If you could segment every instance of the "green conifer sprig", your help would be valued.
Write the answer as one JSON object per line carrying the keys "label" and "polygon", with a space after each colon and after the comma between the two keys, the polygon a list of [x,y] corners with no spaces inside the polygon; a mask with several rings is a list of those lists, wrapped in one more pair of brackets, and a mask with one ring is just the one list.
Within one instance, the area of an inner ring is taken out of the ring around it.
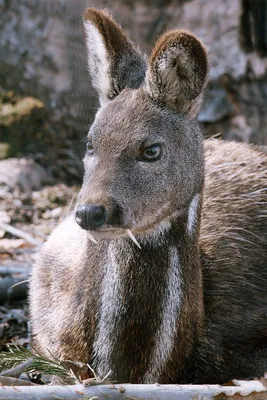
{"label": "green conifer sprig", "polygon": [[62,362],[51,355],[51,359],[46,357],[42,355],[34,348],[34,353],[22,346],[13,342],[12,344],[8,345],[9,351],[0,353],[0,372],[13,368],[31,359],[32,361],[29,365],[25,366],[24,372],[38,372],[43,374],[52,375],[58,376],[64,379],[64,378],[73,379],[75,382],[75,378],[71,372]]}

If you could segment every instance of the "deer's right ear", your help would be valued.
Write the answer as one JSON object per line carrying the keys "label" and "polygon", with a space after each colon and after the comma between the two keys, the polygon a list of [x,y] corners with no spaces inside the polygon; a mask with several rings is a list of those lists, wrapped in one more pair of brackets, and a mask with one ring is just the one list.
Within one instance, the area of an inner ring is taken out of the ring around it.
{"label": "deer's right ear", "polygon": [[194,118],[198,112],[201,105],[205,86],[207,82],[207,74],[208,70],[207,53],[205,48],[199,39],[196,38],[192,33],[182,30],[174,30],[161,36],[156,43],[149,62],[146,80],[146,90],[153,99],[165,106],[183,114],[187,114],[189,117]]}
{"label": "deer's right ear", "polygon": [[139,52],[124,34],[121,29],[106,12],[92,8],[87,8],[84,13],[84,26],[88,56],[88,63],[93,85],[98,93],[101,105],[117,96],[125,87],[134,88],[138,88],[144,80],[146,68],[146,62]]}

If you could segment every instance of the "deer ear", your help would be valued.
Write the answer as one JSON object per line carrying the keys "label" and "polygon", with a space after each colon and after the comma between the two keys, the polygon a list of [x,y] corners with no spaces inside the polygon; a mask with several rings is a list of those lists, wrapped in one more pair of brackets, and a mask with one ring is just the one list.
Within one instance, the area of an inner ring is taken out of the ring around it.
{"label": "deer ear", "polygon": [[88,51],[88,63],[93,85],[98,93],[101,104],[116,97],[124,88],[137,88],[141,85],[145,78],[146,64],[145,60],[124,34],[122,30],[112,19],[107,13],[93,8],[87,8],[84,13],[84,25],[87,49]]}
{"label": "deer ear", "polygon": [[203,44],[192,33],[182,30],[177,31],[172,31],[165,34],[160,37],[155,46],[149,62],[146,79],[146,90],[153,99],[170,108],[180,113],[187,114],[194,119],[200,108],[207,79],[208,68],[207,53]]}

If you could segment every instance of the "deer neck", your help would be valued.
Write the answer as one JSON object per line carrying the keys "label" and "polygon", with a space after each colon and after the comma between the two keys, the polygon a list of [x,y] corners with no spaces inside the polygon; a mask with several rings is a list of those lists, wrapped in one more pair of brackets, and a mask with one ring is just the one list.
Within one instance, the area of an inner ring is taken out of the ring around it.
{"label": "deer neck", "polygon": [[[194,347],[200,338],[203,321],[202,277],[199,259],[198,239],[201,202],[200,196],[196,195],[186,210],[140,240],[141,250],[127,238],[111,241],[107,245],[107,256],[103,272],[98,325],[94,343],[94,365],[100,374],[104,375],[110,371],[113,378],[122,382],[130,381],[135,382],[175,381],[179,372],[184,370],[185,362],[190,362]],[[176,368],[171,367],[175,361]]]}

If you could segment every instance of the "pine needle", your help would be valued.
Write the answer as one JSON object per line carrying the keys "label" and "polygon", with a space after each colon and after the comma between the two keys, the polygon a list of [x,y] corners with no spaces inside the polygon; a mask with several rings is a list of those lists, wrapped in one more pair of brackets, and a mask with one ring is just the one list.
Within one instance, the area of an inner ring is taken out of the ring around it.
{"label": "pine needle", "polygon": [[34,349],[34,353],[24,347],[19,345],[15,343],[8,345],[9,352],[0,352],[0,372],[9,369],[13,368],[23,363],[29,359],[32,359],[32,363],[25,367],[24,372],[37,372],[45,374],[58,376],[62,378],[68,378],[73,379],[75,384],[75,379],[73,375],[69,369],[59,360],[54,357],[52,360],[44,356],[39,353]]}

